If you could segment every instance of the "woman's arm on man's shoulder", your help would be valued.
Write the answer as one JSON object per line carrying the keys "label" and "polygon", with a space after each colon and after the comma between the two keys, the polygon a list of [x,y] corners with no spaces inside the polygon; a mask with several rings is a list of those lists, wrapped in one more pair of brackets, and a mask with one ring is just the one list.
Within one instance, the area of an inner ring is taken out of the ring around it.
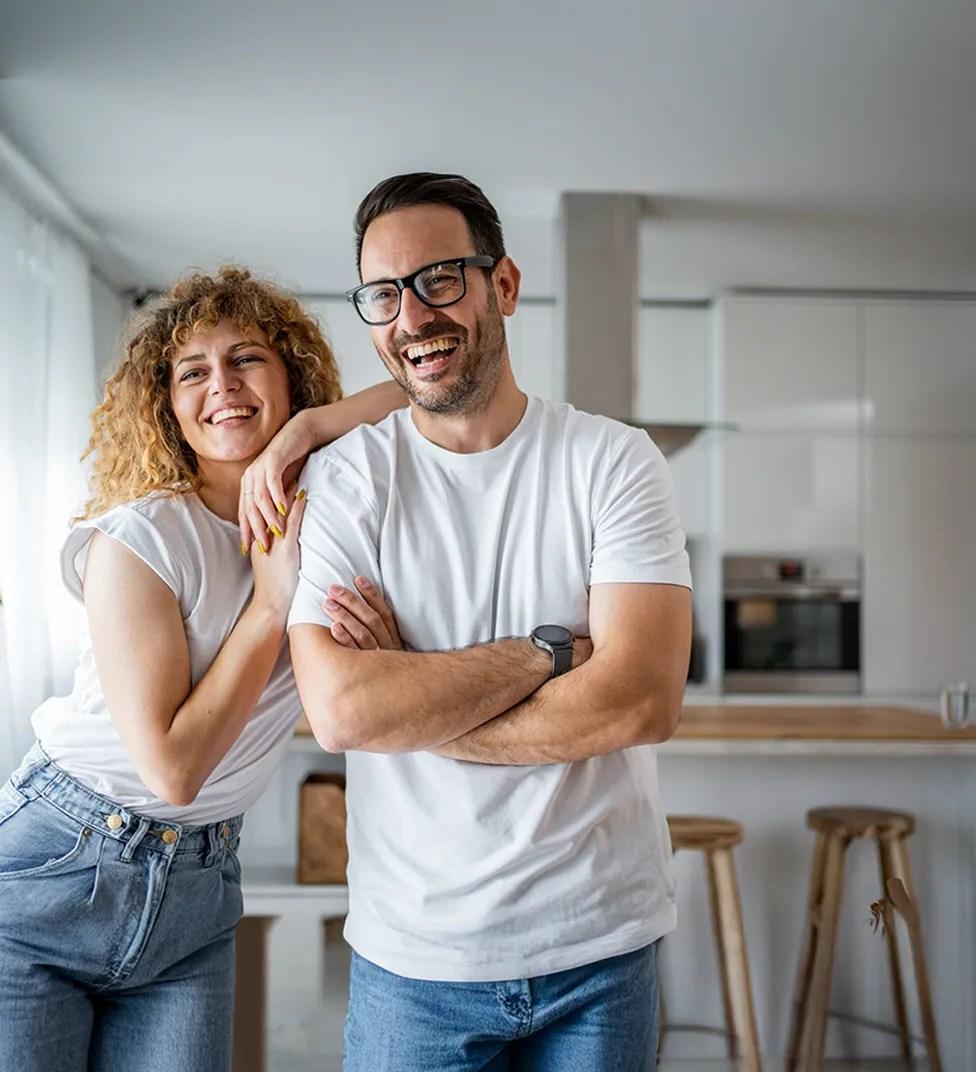
{"label": "woman's arm on man's shoulder", "polygon": [[242,477],[239,516],[242,551],[246,553],[255,539],[268,546],[268,532],[279,526],[286,493],[296,479],[310,452],[331,442],[362,424],[379,422],[395,410],[407,405],[407,396],[395,382],[391,380],[372,386],[333,403],[300,411],[283,426],[260,455],[245,471]]}

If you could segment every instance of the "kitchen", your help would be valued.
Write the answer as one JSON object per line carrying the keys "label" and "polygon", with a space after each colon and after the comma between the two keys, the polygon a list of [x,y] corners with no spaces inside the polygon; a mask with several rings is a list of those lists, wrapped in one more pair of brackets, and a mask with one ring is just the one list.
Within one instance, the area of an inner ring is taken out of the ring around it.
{"label": "kitchen", "polygon": [[[658,751],[661,791],[668,813],[720,816],[743,825],[735,860],[759,1047],[768,1068],[783,1063],[815,842],[804,815],[812,807],[859,805],[911,813],[917,826],[908,840],[943,1067],[963,1070],[976,1064],[976,848],[970,819],[976,806],[976,731],[942,727],[940,706],[962,716],[962,682],[976,678],[976,260],[976,150],[968,102],[975,98],[972,19],[952,7],[741,2],[714,7],[618,0],[596,12],[565,13],[551,2],[503,11],[497,25],[474,10],[426,30],[460,90],[448,113],[456,127],[480,132],[445,149],[432,128],[420,135],[382,61],[420,40],[413,16],[390,5],[383,28],[352,12],[345,21],[295,2],[265,21],[208,4],[232,55],[247,55],[257,41],[290,74],[228,110],[203,39],[185,40],[180,17],[147,11],[66,13],[44,3],[5,9],[0,34],[0,186],[35,221],[74,241],[89,291],[72,295],[93,340],[85,353],[103,377],[132,304],[191,265],[235,257],[292,284],[320,319],[338,355],[347,394],[378,380],[382,369],[342,292],[353,283],[350,220],[356,199],[380,175],[416,166],[468,172],[497,200],[525,294],[507,333],[516,377],[526,392],[644,424],[669,457],[695,575],[695,648],[682,729]],[[309,773],[343,768],[300,734],[248,822],[242,848],[248,931],[241,953],[246,1026],[262,1028],[239,1054],[241,1068],[339,1068],[345,950],[333,922],[319,947],[321,918],[342,916],[343,893],[297,884],[300,785]],[[55,537],[40,539],[25,567],[23,538],[8,532],[0,544],[0,755],[7,770],[30,741],[25,712],[70,678],[77,613],[58,600]],[[825,1046],[830,1066],[899,1067],[900,1038],[859,1022],[895,1023],[887,947],[869,907],[883,897],[874,846],[861,839],[848,851]],[[47,379],[13,361],[27,333],[3,340],[3,479],[27,517],[64,518],[59,474],[80,451],[98,379],[59,377],[55,354]],[[661,954],[668,1022],[662,1068],[728,1068],[723,1002],[702,854],[678,850],[679,926]],[[467,55],[473,26],[515,77],[503,88],[512,129],[501,131],[495,90],[474,85]],[[22,226],[14,259],[3,253],[7,295],[50,269]],[[29,489],[17,466],[49,423],[60,427],[43,480]],[[915,1054],[923,1033],[903,917],[897,918]],[[46,619],[39,620],[26,583],[44,557]],[[196,73],[203,89],[159,71],[156,48]],[[235,167],[253,148],[255,130],[272,131],[273,158]],[[811,595],[816,571],[840,562],[828,600]],[[384,107],[402,121],[367,139]],[[767,573],[757,581],[735,573],[751,563]],[[8,330],[23,301],[3,305]],[[783,658],[807,645],[820,659]]]}

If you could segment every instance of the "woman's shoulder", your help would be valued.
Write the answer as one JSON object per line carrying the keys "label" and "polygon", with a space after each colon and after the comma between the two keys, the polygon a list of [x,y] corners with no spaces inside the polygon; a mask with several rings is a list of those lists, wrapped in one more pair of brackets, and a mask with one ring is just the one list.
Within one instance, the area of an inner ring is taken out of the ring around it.
{"label": "woman's shoulder", "polygon": [[137,499],[114,505],[101,513],[77,522],[76,527],[83,530],[100,530],[110,534],[147,526],[164,529],[171,533],[181,528],[194,527],[200,523],[193,509],[194,494],[181,492],[155,491]]}
{"label": "woman's shoulder", "polygon": [[177,593],[183,586],[190,533],[195,530],[199,522],[193,515],[190,497],[183,494],[156,492],[137,499],[116,505],[95,516],[78,521],[70,531],[62,549],[61,562],[63,579],[70,592],[81,598],[85,566],[92,539],[98,532],[112,538],[136,554]]}

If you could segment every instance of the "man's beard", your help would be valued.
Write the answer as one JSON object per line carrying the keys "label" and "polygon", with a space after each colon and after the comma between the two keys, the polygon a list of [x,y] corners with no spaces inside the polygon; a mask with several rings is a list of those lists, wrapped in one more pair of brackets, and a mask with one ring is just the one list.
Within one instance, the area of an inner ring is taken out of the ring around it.
{"label": "man's beard", "polygon": [[[393,357],[389,359],[380,354],[392,376],[413,403],[427,412],[440,415],[470,414],[484,410],[491,401],[500,379],[505,338],[503,321],[494,292],[489,287],[487,297],[487,313],[477,318],[473,340],[463,328],[451,321],[438,322],[430,325],[421,337],[394,338]],[[445,336],[458,337],[459,343],[453,359],[461,362],[458,367],[430,377],[422,385],[414,381],[403,364],[406,359],[400,357],[405,347]],[[442,391],[427,392],[424,385],[435,385],[444,375],[453,375],[454,381]]]}

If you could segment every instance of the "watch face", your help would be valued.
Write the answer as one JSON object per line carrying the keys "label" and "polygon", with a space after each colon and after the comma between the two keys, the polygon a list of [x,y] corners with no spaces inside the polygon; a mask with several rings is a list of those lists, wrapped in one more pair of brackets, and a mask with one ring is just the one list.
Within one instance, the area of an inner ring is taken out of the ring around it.
{"label": "watch face", "polygon": [[573,640],[573,635],[569,630],[561,626],[555,625],[543,625],[538,627],[534,631],[534,636],[547,644],[557,647],[571,645]]}

